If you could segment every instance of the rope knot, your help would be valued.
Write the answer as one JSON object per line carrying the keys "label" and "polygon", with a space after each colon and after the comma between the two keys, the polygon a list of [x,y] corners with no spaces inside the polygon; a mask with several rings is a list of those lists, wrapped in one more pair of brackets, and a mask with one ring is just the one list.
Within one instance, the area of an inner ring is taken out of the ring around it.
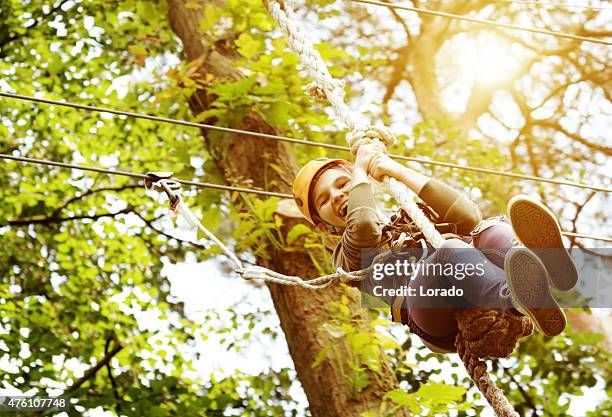
{"label": "rope knot", "polygon": [[355,281],[356,279],[355,275],[346,271],[343,268],[339,267],[336,269],[336,273],[338,277],[338,278],[341,282],[346,284]]}
{"label": "rope knot", "polygon": [[529,318],[506,313],[500,310],[490,309],[466,309],[458,312],[457,316],[460,335],[471,352],[480,358],[496,358],[505,357],[511,354],[520,338],[530,335],[533,331],[533,324]]}
{"label": "rope knot", "polygon": [[331,79],[326,85],[322,85],[318,82],[314,81],[307,85],[305,89],[306,93],[316,100],[321,101],[327,101],[328,97],[326,91],[335,91],[333,92],[343,99],[345,96],[345,83],[343,80]]}
{"label": "rope knot", "polygon": [[456,317],[459,329],[455,344],[459,355],[463,362],[470,377],[495,411],[497,417],[520,417],[508,401],[502,390],[497,387],[487,373],[487,364],[480,358],[495,358],[506,357],[511,354],[520,338],[530,335],[533,331],[533,324],[528,317],[513,315],[500,310],[486,309],[465,309],[457,312]]}
{"label": "rope knot", "polygon": [[395,145],[398,141],[396,135],[389,129],[390,128],[370,125],[368,126],[357,126],[350,131],[347,136],[347,140],[353,154],[356,154],[360,146],[367,143],[371,143],[371,141],[376,140],[382,142],[387,147]]}
{"label": "rope knot", "polygon": [[234,271],[243,277],[243,279],[248,280],[262,280],[266,278],[265,270],[261,267],[257,266],[249,266],[247,267],[238,268]]}

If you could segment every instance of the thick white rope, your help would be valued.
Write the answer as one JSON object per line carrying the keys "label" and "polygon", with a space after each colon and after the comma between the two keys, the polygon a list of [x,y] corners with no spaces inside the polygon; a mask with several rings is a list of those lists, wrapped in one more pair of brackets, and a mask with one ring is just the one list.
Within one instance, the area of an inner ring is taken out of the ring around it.
{"label": "thick white rope", "polygon": [[424,213],[409,196],[405,185],[393,177],[386,176],[383,180],[388,189],[406,211],[409,218],[412,219],[431,245],[435,248],[440,247],[444,240],[444,239]]}
{"label": "thick white rope", "polygon": [[[329,72],[327,65],[313,45],[305,29],[298,22],[293,13],[292,2],[288,0],[284,0],[284,9],[276,2],[263,1],[274,20],[286,36],[292,50],[297,53],[307,70],[315,80],[315,84],[307,87],[308,91],[315,96],[325,96],[334,108],[337,115],[349,129],[347,141],[355,154],[359,146],[369,140],[378,140],[386,146],[392,146],[397,141],[395,136],[391,130],[385,127],[367,126],[358,123],[354,116],[344,101],[344,82],[334,79]],[[439,247],[444,240],[440,234],[425,215],[410,197],[410,190],[402,183],[392,178],[386,177],[383,180],[389,191],[405,210],[428,241],[434,247]]]}

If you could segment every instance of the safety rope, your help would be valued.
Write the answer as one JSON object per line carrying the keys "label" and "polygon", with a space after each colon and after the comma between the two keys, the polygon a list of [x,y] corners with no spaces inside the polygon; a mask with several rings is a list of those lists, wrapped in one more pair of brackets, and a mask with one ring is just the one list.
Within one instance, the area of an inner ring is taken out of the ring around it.
{"label": "safety rope", "polygon": [[[348,272],[339,267],[335,273],[307,280],[296,276],[285,275],[258,265],[244,265],[233,251],[229,248],[200,222],[180,196],[175,192],[180,186],[178,182],[171,179],[171,173],[147,173],[145,183],[146,188],[156,188],[165,192],[170,200],[171,210],[178,216],[184,218],[188,225],[199,230],[209,239],[217,245],[232,262],[234,266],[234,271],[246,280],[260,280],[288,286],[297,286],[308,289],[323,289],[339,282],[347,283],[355,281],[362,281],[372,272],[375,264],[384,262],[392,256],[393,252],[384,252],[376,256],[369,267],[358,271]],[[391,244],[394,248],[402,245],[406,237],[401,237]]]}
{"label": "safety rope", "polygon": [[[299,56],[301,61],[316,82],[309,88],[311,92],[319,96],[323,93],[334,109],[336,114],[349,129],[346,139],[353,153],[357,152],[360,145],[376,139],[386,146],[391,146],[396,143],[397,139],[391,130],[385,127],[363,125],[359,123],[344,101],[344,83],[333,78],[329,72],[327,65],[312,43],[307,32],[298,22],[293,13],[291,2],[285,0],[283,9],[278,2],[271,2],[263,0],[274,20],[286,36],[292,50]],[[408,187],[395,179],[386,176],[382,179],[389,191],[406,211],[431,245],[436,248],[442,244],[444,239],[410,196]]]}
{"label": "safety rope", "polygon": [[600,39],[546,30],[497,22],[444,12],[401,5],[372,0],[345,0],[350,2],[374,5],[401,10],[405,10],[415,12],[419,14],[423,14],[436,16],[459,20],[477,24],[514,30],[546,35],[585,42],[607,45],[612,45],[612,42]]}
{"label": "safety rope", "polygon": [[[251,137],[266,139],[295,144],[329,149],[350,152],[350,147],[311,141],[282,136],[249,131],[224,127],[201,123],[144,114],[94,106],[41,98],[5,92],[0,92],[0,97],[6,97],[21,100],[66,107],[89,111],[107,113],[159,122],[192,127],[228,133],[233,133]],[[564,180],[555,179],[495,170],[484,168],[425,159],[393,154],[388,155],[394,159],[418,163],[424,165],[439,166],[454,169],[463,170],[517,179],[563,185],[603,192],[612,192],[612,187],[599,186]]]}

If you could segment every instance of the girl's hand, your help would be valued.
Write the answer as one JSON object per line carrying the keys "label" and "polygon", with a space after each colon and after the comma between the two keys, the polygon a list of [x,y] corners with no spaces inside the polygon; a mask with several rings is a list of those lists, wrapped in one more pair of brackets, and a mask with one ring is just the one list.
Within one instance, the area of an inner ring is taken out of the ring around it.
{"label": "girl's hand", "polygon": [[382,180],[384,176],[389,176],[396,177],[395,172],[397,171],[397,167],[398,163],[390,158],[387,154],[383,153],[376,155],[371,159],[367,172],[371,177],[378,181]]}
{"label": "girl's hand", "polygon": [[384,154],[385,148],[383,144],[377,141],[373,141],[372,143],[368,143],[360,146],[357,152],[355,162],[355,167],[362,170],[367,173],[371,172],[370,168],[373,158],[377,157]]}

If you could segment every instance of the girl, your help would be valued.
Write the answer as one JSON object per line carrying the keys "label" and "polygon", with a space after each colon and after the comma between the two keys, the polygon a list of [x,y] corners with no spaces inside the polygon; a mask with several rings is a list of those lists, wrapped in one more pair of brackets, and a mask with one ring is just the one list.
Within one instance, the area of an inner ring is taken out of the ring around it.
{"label": "girl", "polygon": [[[482,221],[480,210],[471,200],[448,185],[407,168],[388,157],[377,141],[359,147],[354,166],[345,160],[320,158],[306,164],[298,174],[293,185],[293,193],[296,203],[306,219],[322,231],[342,236],[333,253],[334,266],[350,271],[366,268],[381,251],[390,247],[403,232],[403,245],[407,250],[412,267],[421,262],[421,267],[389,274],[381,281],[372,277],[352,286],[359,286],[364,293],[376,296],[392,307],[393,320],[409,325],[412,332],[418,334],[429,348],[437,352],[453,352],[458,327],[454,317],[456,309],[482,307],[503,309],[515,314],[527,314],[541,332],[549,336],[558,335],[566,325],[565,315],[550,293],[549,285],[566,292],[575,286],[577,273],[569,254],[563,247],[560,228],[555,217],[545,206],[524,196],[513,197],[508,206],[509,222],[502,216]],[[402,182],[424,201],[423,210],[447,240],[430,255],[420,231],[402,210],[388,218],[376,206],[369,177],[379,180],[385,176],[393,177]],[[515,236],[526,248],[517,246]],[[426,294],[438,294],[434,298]]]}

